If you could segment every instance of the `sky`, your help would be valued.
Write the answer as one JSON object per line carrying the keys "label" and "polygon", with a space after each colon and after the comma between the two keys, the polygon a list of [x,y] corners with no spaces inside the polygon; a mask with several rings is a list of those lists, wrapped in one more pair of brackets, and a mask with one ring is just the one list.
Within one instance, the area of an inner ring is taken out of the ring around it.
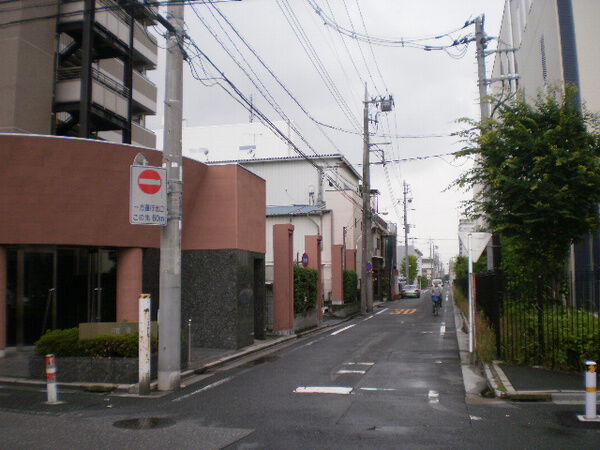
{"label": "sky", "polygon": [[[382,143],[380,152],[371,152],[371,161],[391,161],[371,167],[371,186],[381,192],[379,207],[386,220],[399,224],[399,242],[403,241],[402,185],[405,181],[410,187],[411,202],[408,217],[410,242],[428,256],[434,244],[443,262],[458,254],[457,226],[462,203],[470,194],[448,187],[460,174],[471,167],[471,160],[457,160],[448,155],[436,158],[414,159],[457,151],[462,147],[457,136],[448,136],[462,128],[456,120],[463,117],[479,119],[477,72],[474,43],[441,51],[426,51],[421,48],[410,48],[412,39],[444,35],[438,39],[415,41],[422,45],[444,46],[461,37],[474,34],[474,24],[460,29],[470,19],[485,13],[485,32],[492,37],[499,33],[504,0],[240,0],[185,8],[186,30],[197,46],[254,105],[272,121],[289,121],[302,137],[294,140],[305,154],[341,153],[362,173],[362,129],[363,101],[366,83],[369,98],[393,96],[395,106],[392,112],[377,114],[376,104],[370,107],[371,118],[378,120],[370,126],[371,142]],[[220,75],[194,48],[186,47],[198,80],[193,77],[190,65],[184,67],[184,127],[248,123],[251,115],[218,85]],[[159,87],[159,112],[146,123],[150,129],[162,129],[162,95],[164,84],[164,52],[160,52],[159,69],[149,75]],[[209,153],[212,160],[237,158],[238,148],[222,154]],[[204,142],[184,142],[184,147],[207,148]],[[486,58],[488,74],[492,69],[493,55]],[[404,40],[405,45],[379,45]],[[275,78],[262,66],[261,61],[275,74]],[[330,127],[318,126],[316,120]],[[367,42],[356,37],[367,36]]]}

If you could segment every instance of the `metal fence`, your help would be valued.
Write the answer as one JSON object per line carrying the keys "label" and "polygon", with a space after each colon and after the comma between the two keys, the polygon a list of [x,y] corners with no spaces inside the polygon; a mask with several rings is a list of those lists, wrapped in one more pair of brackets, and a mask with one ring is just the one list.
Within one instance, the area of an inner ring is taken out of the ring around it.
{"label": "metal fence", "polygon": [[[500,359],[518,364],[541,365],[557,369],[573,370],[580,369],[584,359],[600,359],[600,300],[595,293],[599,278],[597,273],[589,272],[575,273],[575,280],[570,280],[559,290],[550,286],[541,278],[535,278],[528,287],[518,290],[500,273],[493,272],[485,274],[477,274],[475,284],[477,310],[486,316],[495,334],[497,355]],[[454,281],[456,285],[466,294],[467,290],[467,279]]]}

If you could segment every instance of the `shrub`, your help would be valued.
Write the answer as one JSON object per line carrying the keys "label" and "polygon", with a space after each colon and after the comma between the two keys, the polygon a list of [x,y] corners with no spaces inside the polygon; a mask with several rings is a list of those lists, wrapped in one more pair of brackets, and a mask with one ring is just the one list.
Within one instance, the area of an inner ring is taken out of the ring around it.
{"label": "shrub", "polygon": [[316,304],[318,276],[318,271],[314,269],[302,267],[298,265],[294,265],[294,308],[295,314],[304,313],[314,308]]}
{"label": "shrub", "polygon": [[[53,354],[58,357],[83,357],[87,356],[94,357],[123,357],[136,358],[138,355],[138,334],[134,333],[122,335],[106,335],[88,339],[79,340],[79,332],[78,328],[72,328],[63,330],[50,330],[37,341],[35,350],[38,355],[43,356],[47,354]],[[152,352],[157,351],[158,345],[157,338],[153,336],[152,343]]]}
{"label": "shrub", "polygon": [[343,292],[344,302],[353,302],[357,300],[358,288],[358,281],[357,272],[350,270],[343,270]]}
{"label": "shrub", "polygon": [[47,331],[35,344],[35,350],[38,355],[43,356],[47,354],[53,354],[56,356],[82,356],[82,350],[79,346],[79,332],[78,328],[72,328],[70,329],[60,329]]}

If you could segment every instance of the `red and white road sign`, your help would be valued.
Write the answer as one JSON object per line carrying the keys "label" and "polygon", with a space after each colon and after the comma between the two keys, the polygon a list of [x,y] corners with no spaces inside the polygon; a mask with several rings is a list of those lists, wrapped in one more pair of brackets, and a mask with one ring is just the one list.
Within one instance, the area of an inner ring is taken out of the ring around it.
{"label": "red and white road sign", "polygon": [[139,174],[137,182],[138,182],[138,185],[143,192],[147,194],[155,194],[161,190],[162,184],[161,176],[156,170],[152,169],[147,169]]}
{"label": "red and white road sign", "polygon": [[129,220],[131,224],[140,225],[166,225],[167,219],[166,170],[166,168],[132,165],[130,175],[130,216]]}

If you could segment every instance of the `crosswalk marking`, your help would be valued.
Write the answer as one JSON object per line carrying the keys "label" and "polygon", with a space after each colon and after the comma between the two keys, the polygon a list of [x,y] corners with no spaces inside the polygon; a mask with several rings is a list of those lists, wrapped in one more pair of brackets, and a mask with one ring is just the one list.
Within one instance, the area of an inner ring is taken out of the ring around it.
{"label": "crosswalk marking", "polygon": [[405,309],[398,309],[391,312],[392,315],[411,314],[415,313],[418,310],[415,308],[409,308]]}

